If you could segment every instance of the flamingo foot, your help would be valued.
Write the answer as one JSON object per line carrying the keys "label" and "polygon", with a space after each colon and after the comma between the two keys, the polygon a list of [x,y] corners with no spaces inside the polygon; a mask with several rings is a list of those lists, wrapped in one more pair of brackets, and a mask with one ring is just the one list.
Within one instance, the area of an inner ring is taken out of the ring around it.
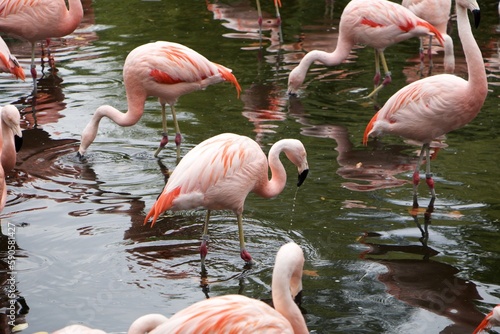
{"label": "flamingo foot", "polygon": [[168,141],[168,135],[165,133],[163,133],[163,136],[160,142],[159,146],[154,155],[154,157],[157,157],[161,150],[167,145]]}
{"label": "flamingo foot", "polygon": [[246,249],[242,249],[240,255],[243,260],[248,264],[253,264],[253,261],[251,256],[247,250]]}
{"label": "flamingo foot", "polygon": [[391,73],[392,72],[387,72],[385,75],[385,77],[382,83],[382,86],[385,86],[391,83],[392,82]]}

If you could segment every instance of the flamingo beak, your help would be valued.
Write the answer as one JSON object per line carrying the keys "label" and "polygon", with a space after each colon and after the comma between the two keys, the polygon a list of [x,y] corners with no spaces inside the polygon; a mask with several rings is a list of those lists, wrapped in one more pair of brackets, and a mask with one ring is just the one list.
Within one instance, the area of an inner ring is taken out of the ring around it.
{"label": "flamingo beak", "polygon": [[305,170],[301,172],[298,176],[298,181],[297,185],[298,187],[302,185],[302,184],[305,180],[308,174],[309,170],[310,169],[305,169]]}
{"label": "flamingo beak", "polygon": [[474,18],[474,22],[475,28],[478,28],[479,27],[480,19],[480,11],[479,9],[476,9],[472,10],[472,11]]}
{"label": "flamingo beak", "polygon": [[22,136],[14,135],[14,140],[16,153],[20,151],[23,144],[23,138]]}

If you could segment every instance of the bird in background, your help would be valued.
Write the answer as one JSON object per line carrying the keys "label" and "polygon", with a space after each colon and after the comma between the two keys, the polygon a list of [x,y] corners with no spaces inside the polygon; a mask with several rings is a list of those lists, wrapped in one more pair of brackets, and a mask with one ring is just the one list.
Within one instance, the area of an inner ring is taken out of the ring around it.
{"label": "bird in background", "polygon": [[177,158],[179,159],[180,153],[181,135],[174,106],[180,96],[196,91],[204,89],[211,85],[225,81],[231,82],[236,88],[239,97],[241,87],[230,69],[210,61],[195,51],[181,44],[162,41],[147,43],[136,48],[128,54],[123,67],[123,76],[129,110],[124,113],[109,105],[104,105],[97,108],[92,118],[82,132],[81,144],[78,151],[78,156],[83,157],[87,149],[96,137],[100,120],[105,116],[120,126],[131,126],[137,123],[143,114],[145,101],[150,96],[158,97],[162,110],[162,117],[163,137],[154,155],[156,157],[168,142],[166,104],[170,105],[176,133],[175,140],[177,148]]}
{"label": "bird in background", "polygon": [[[207,209],[200,249],[202,271],[205,267],[205,258],[208,252],[208,226],[211,210],[231,210],[237,215],[241,258],[247,263],[252,263],[252,258],[245,246],[242,217],[244,202],[249,192],[253,192],[264,198],[271,198],[280,194],[285,187],[287,178],[285,169],[279,158],[281,151],[298,169],[299,176],[297,186],[301,185],[307,176],[309,170],[305,149],[302,143],[296,139],[281,139],[271,147],[267,158],[258,144],[248,137],[230,133],[224,133],[203,141],[186,154],[173,171],[161,193],[145,218],[144,225],[152,218],[151,227],[155,224],[160,214],[167,210],[173,211],[200,208]],[[267,177],[271,169],[271,180]]]}
{"label": "bird in background", "polygon": [[10,171],[15,167],[18,149],[20,148],[20,142],[15,139],[15,135],[22,139],[22,131],[20,125],[20,114],[17,108],[12,105],[7,105],[0,108],[0,119],[1,124],[0,149],[1,162],[0,175],[0,213],[4,208],[6,203],[7,193],[7,187],[5,181],[5,173]]}
{"label": "bird in background", "polygon": [[303,316],[293,299],[302,289],[302,276],[304,261],[303,251],[296,243],[291,242],[282,246],[277,253],[272,278],[272,296],[274,309],[262,301],[235,294],[215,297],[198,302],[180,311],[154,328],[146,328],[133,323],[129,330],[128,334],[142,334],[146,332],[150,334],[177,333],[193,334],[204,333],[232,333],[303,334],[309,333]]}
{"label": "bird in background", "polygon": [[[442,35],[444,42],[444,69],[445,73],[454,73],[455,63],[453,40],[447,33],[448,24],[450,16],[452,1],[450,0],[403,0],[402,5],[407,8],[419,17],[425,20],[434,26]],[[432,34],[429,37],[428,51],[429,63],[430,68],[428,72],[431,72],[433,67],[432,54],[431,50],[432,44]],[[420,36],[420,43],[421,75],[423,75],[424,65],[424,55],[423,38]]]}
{"label": "bird in background", "polygon": [[[307,53],[296,67],[290,72],[288,80],[288,95],[296,95],[305,78],[307,72],[312,63],[318,61],[327,66],[336,66],[346,59],[356,44],[363,44],[375,48],[375,72],[374,81],[375,89],[368,96],[374,96],[382,88],[391,82],[391,73],[388,68],[385,58],[384,51],[387,47],[413,37],[434,34],[442,46],[443,38],[438,30],[434,26],[418,17],[405,7],[387,0],[352,0],[345,7],[341,16],[339,26],[339,34],[336,49],[331,53],[318,50],[314,50]],[[380,62],[385,72],[385,77],[381,84]]]}
{"label": "bird in background", "polygon": [[456,6],[458,33],[465,55],[468,71],[468,81],[451,74],[439,74],[415,81],[396,92],[373,117],[365,129],[363,140],[365,146],[369,136],[380,136],[384,134],[396,135],[422,143],[421,152],[413,174],[413,207],[418,208],[417,193],[417,187],[420,180],[419,167],[425,154],[427,159],[426,170],[426,181],[431,193],[431,200],[429,206],[433,206],[435,198],[435,191],[430,166],[430,144],[432,140],[464,126],[473,120],[480,111],[487,96],[488,88],[486,73],[482,55],[472,33],[467,14],[467,8],[473,13],[476,27],[478,26],[480,18],[480,10],[476,0],[456,0]]}
{"label": "bird in background", "polygon": [[494,326],[500,326],[500,304],[496,305],[491,312],[487,314],[480,324],[477,327],[474,331],[473,334],[478,334],[484,332],[486,333],[487,330]]}
{"label": "bird in background", "polygon": [[33,96],[36,97],[37,91],[37,73],[34,59],[36,42],[46,40],[57,37],[62,37],[71,33],[77,28],[81,21],[83,16],[83,9],[81,0],[68,0],[69,10],[65,0],[0,0],[0,31],[17,38],[31,42],[31,67],[30,69],[33,80]]}
{"label": "bird in background", "polygon": [[17,60],[16,57],[11,54],[9,49],[7,45],[4,40],[0,36],[0,72],[11,73],[17,78],[25,80],[25,75],[24,71]]}
{"label": "bird in background", "polygon": [[[280,28],[279,32],[280,42],[284,42],[283,41],[281,26],[281,17],[279,9],[280,6],[281,8],[281,0],[273,0],[274,2],[275,7],[276,11],[277,22]],[[262,27],[263,19],[261,7],[260,2],[260,0],[256,0],[256,4],[258,13],[259,35],[260,36],[262,36]]]}

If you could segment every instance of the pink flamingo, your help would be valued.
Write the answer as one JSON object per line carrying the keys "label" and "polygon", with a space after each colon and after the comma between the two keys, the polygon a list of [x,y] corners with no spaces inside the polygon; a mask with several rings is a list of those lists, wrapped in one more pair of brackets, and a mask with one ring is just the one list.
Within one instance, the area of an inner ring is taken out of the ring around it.
{"label": "pink flamingo", "polygon": [[493,326],[500,326],[500,304],[498,304],[498,305],[494,307],[492,311],[488,314],[485,317],[482,321],[474,331],[473,334],[477,334],[490,328]]}
{"label": "pink flamingo", "polygon": [[[419,17],[425,20],[437,28],[443,37],[444,43],[444,69],[446,73],[453,73],[455,65],[453,43],[453,39],[447,33],[447,29],[450,16],[452,0],[403,0],[402,5],[407,8]],[[432,40],[432,34],[429,38],[429,43],[428,52],[431,70],[433,66],[431,50]],[[421,67],[421,75],[423,72],[423,39],[420,37]]]}
{"label": "pink flamingo", "polygon": [[[99,329],[94,329],[81,325],[76,324],[74,325],[67,326],[52,333],[53,334],[105,334],[107,333]],[[47,334],[49,333],[42,332],[37,333],[40,334]]]}
{"label": "pink flamingo", "polygon": [[[208,231],[208,226],[211,210],[231,210],[237,215],[241,258],[248,263],[252,263],[252,258],[245,247],[242,220],[242,214],[245,200],[249,192],[253,192],[263,197],[268,198],[274,197],[281,193],[286,183],[286,172],[278,157],[282,151],[287,157],[298,169],[299,174],[298,187],[302,184],[308,174],[308,166],[305,147],[298,139],[281,139],[270,148],[268,160],[259,145],[253,140],[247,137],[230,133],[226,133],[209,138],[198,145],[185,155],[169,178],[162,192],[145,218],[144,225],[152,217],[152,227],[159,215],[166,210],[184,210],[202,207],[208,210],[204,225],[200,252],[202,265],[204,269],[204,260],[207,253]],[[272,175],[271,180],[268,179],[268,171],[270,167]]]}
{"label": "pink flamingo", "polygon": [[68,0],[69,6],[69,10],[66,6],[66,0],[0,0],[0,31],[21,39],[29,41],[32,47],[31,66],[31,73],[34,85],[33,96],[36,96],[37,90],[37,84],[36,79],[37,75],[34,61],[35,45],[36,41],[57,37],[63,37],[73,32],[80,23],[83,16],[83,9],[81,0]]}
{"label": "pink flamingo", "polygon": [[183,45],[171,42],[159,41],[142,45],[131,51],[126,58],[123,69],[123,74],[129,110],[125,114],[110,105],[100,106],[95,112],[91,120],[82,132],[81,144],[78,153],[78,157],[83,157],[87,149],[94,140],[97,134],[99,123],[102,117],[107,117],[121,126],[131,126],[137,123],[143,114],[145,101],[150,96],[158,97],[162,108],[163,137],[159,147],[155,153],[155,158],[164,146],[168,143],[167,124],[165,105],[169,103],[176,132],[175,142],[177,147],[177,155],[179,159],[179,148],[181,141],[181,135],[176,116],[174,105],[180,96],[195,91],[204,89],[210,85],[225,81],[229,81],[235,85],[239,97],[241,88],[237,80],[228,68],[210,61],[195,51]]}
{"label": "pink flamingo", "polygon": [[[289,75],[288,84],[288,94],[296,95],[299,88],[303,83],[308,69],[313,62],[318,61],[328,66],[336,66],[346,59],[355,44],[364,44],[375,48],[375,74],[374,81],[376,88],[369,96],[373,96],[384,86],[391,82],[391,75],[384,56],[384,50],[389,46],[413,37],[434,34],[442,45],[443,39],[440,32],[432,25],[418,17],[406,8],[398,4],[385,0],[351,0],[344,9],[339,24],[339,35],[336,49],[331,53],[318,50],[313,50],[306,54],[297,67],[293,69]],[[385,72],[385,78],[380,86],[380,63],[381,61]]]}
{"label": "pink flamingo", "polygon": [[471,9],[475,19],[476,27],[479,23],[480,15],[479,7],[476,0],[456,0],[456,7],[458,31],[465,55],[467,64],[469,77],[468,81],[452,74],[442,74],[429,77],[414,82],[397,91],[373,117],[367,126],[364,133],[363,142],[366,146],[369,136],[376,136],[387,134],[397,135],[423,143],[419,160],[416,165],[413,177],[414,190],[413,195],[413,206],[418,208],[417,195],[417,187],[420,179],[419,174],[419,168],[425,153],[427,157],[426,174],[426,181],[431,192],[431,199],[430,206],[434,204],[435,196],[434,182],[430,170],[430,152],[429,145],[431,141],[449,132],[464,126],[474,119],[483,105],[488,91],[486,74],[481,52],[473,36],[467,15],[467,9]]}
{"label": "pink flamingo", "polygon": [[0,146],[1,165],[0,170],[0,213],[4,208],[6,203],[7,193],[7,188],[5,180],[5,173],[13,169],[16,163],[17,151],[19,147],[19,142],[16,142],[14,137],[15,135],[22,139],[22,134],[20,126],[20,114],[17,108],[12,105],[8,105],[0,108],[1,127]]}
{"label": "pink flamingo", "polygon": [[11,54],[9,49],[4,40],[0,36],[0,72],[11,73],[17,78],[24,80],[25,79],[25,75],[24,71],[17,60],[16,57]]}
{"label": "pink flamingo", "polygon": [[133,331],[129,330],[129,334],[142,334],[146,332],[150,334],[173,333],[237,333],[302,334],[309,333],[303,316],[293,299],[302,288],[302,273],[304,261],[303,251],[296,243],[291,242],[282,246],[276,256],[272,279],[272,296],[275,309],[261,301],[239,295],[229,295],[211,298],[198,302],[175,314],[169,319],[160,323],[157,327],[144,327],[134,323],[131,327],[138,329]]}

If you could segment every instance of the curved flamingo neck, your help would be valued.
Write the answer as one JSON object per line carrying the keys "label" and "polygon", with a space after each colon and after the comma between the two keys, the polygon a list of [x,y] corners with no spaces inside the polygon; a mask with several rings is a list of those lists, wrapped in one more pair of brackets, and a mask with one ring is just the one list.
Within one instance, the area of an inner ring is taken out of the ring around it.
{"label": "curved flamingo neck", "polygon": [[469,77],[468,80],[468,88],[471,92],[470,96],[475,98],[473,100],[478,101],[482,107],[484,100],[477,97],[482,96],[486,97],[488,89],[487,80],[483,58],[481,52],[473,35],[469,21],[466,8],[457,4],[456,7],[457,21],[458,31],[464,52],[467,64]]}
{"label": "curved flamingo neck", "polygon": [[81,0],[69,0],[68,2],[69,8],[66,12],[64,16],[64,20],[61,22],[63,27],[62,36],[72,33],[80,23],[83,17],[83,9],[82,5]]}
{"label": "curved flamingo neck", "polygon": [[128,331],[127,334],[140,334],[149,333],[155,329],[169,319],[160,314],[148,314],[139,318],[133,322]]}
{"label": "curved flamingo neck", "polygon": [[[277,258],[273,272],[272,289],[272,295],[274,308],[288,320],[292,326],[295,334],[304,334],[309,333],[303,316],[292,298],[292,293],[291,288],[297,289],[297,287],[302,287],[302,279],[303,259],[299,260],[292,255],[291,257],[281,257],[280,261]],[[300,291],[292,291],[295,293],[300,292]]]}
{"label": "curved flamingo neck", "polygon": [[269,181],[267,178],[263,185],[260,186],[255,192],[261,196],[267,198],[271,198],[276,196],[280,194],[283,190],[286,184],[287,177],[285,169],[279,158],[281,152],[286,149],[283,142],[279,141],[272,146],[269,152],[268,157],[268,164],[271,171],[271,178]]}
{"label": "curved flamingo neck", "polygon": [[300,62],[299,67],[303,68],[306,72],[311,64],[317,61],[327,66],[334,66],[339,64],[347,58],[352,48],[352,44],[345,41],[339,36],[336,48],[333,52],[329,53],[324,51],[319,50],[315,50],[308,52]]}

